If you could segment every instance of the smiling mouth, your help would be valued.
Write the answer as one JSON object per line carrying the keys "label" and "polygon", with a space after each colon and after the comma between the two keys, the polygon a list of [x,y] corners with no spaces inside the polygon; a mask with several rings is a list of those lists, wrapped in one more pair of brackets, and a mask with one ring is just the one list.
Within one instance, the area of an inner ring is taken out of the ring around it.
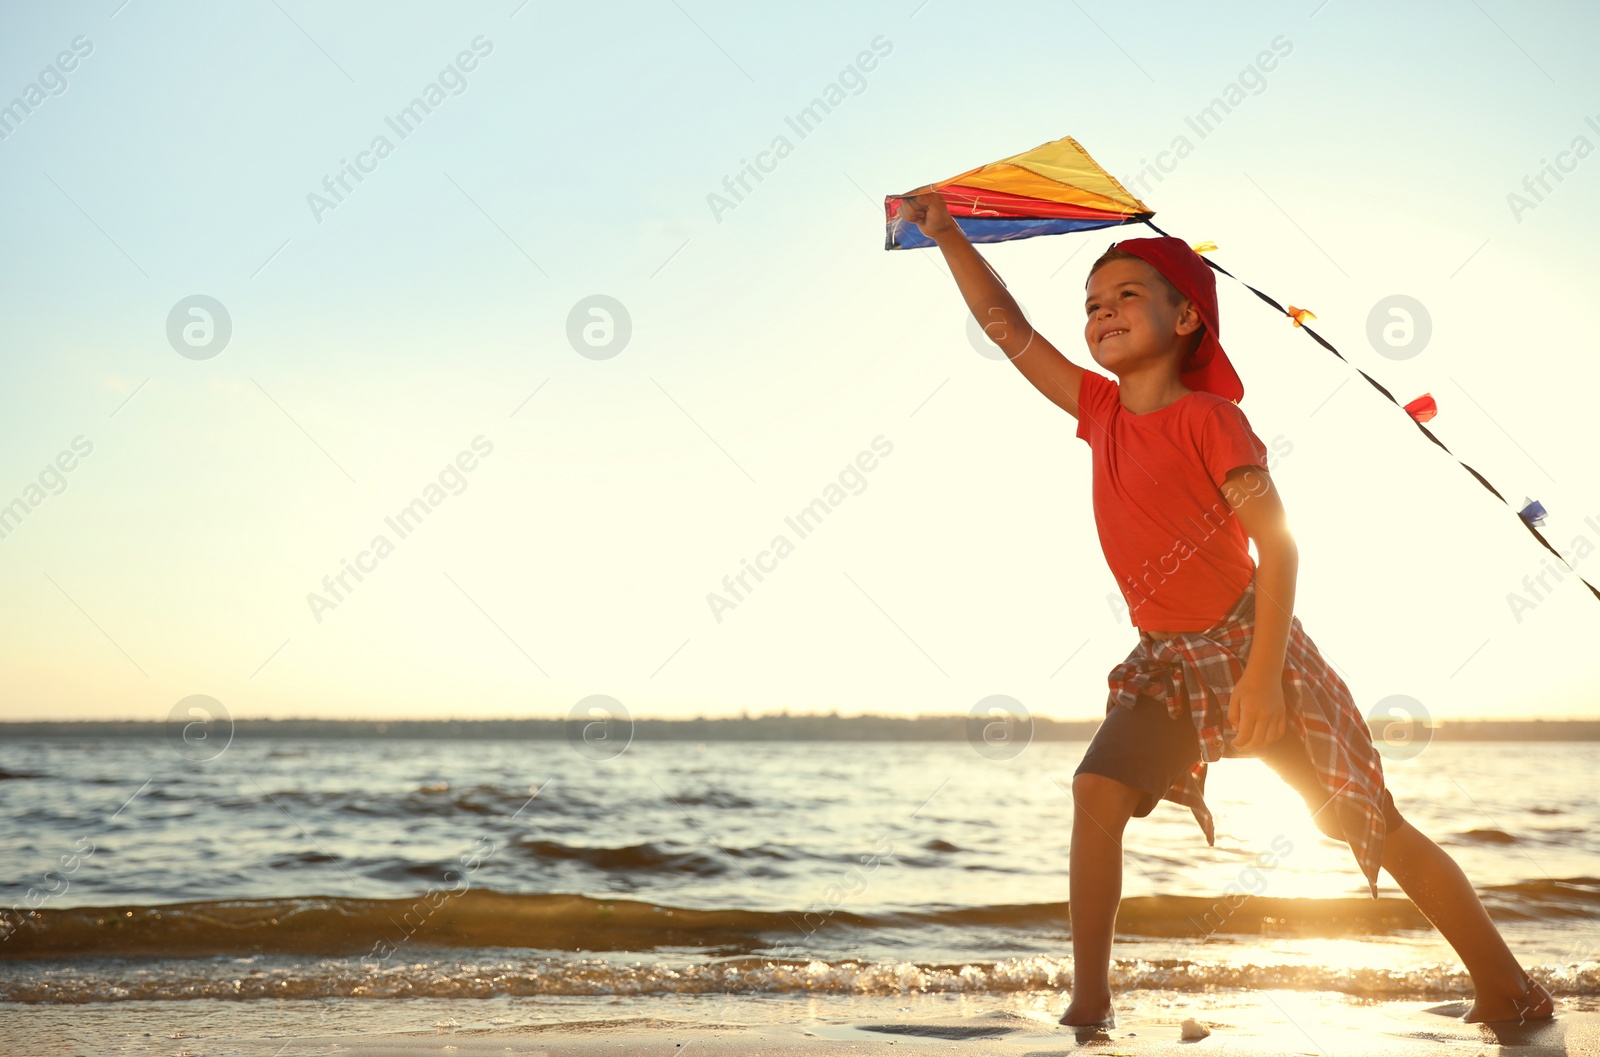
{"label": "smiling mouth", "polygon": [[1102,335],[1100,339],[1102,342],[1116,336],[1124,335],[1128,332],[1125,329],[1121,330],[1116,330]]}

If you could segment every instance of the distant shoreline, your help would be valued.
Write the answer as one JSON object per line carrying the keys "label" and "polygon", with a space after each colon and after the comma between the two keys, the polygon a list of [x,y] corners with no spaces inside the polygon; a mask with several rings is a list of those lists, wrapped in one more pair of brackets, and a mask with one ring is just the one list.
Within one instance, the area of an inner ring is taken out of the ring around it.
{"label": "distant shoreline", "polygon": [[[905,717],[816,715],[772,715],[755,717],[631,720],[631,740],[691,742],[729,741],[958,742],[982,734],[982,722],[963,715]],[[422,720],[240,719],[233,721],[234,739],[391,740],[419,739],[549,741],[581,737],[582,723],[562,718]],[[1419,724],[1411,736],[1443,741],[1600,741],[1600,719],[1588,720],[1445,720],[1430,728]],[[0,721],[0,739],[101,737],[158,738],[182,736],[166,721]],[[1088,741],[1099,726],[1099,719],[1063,721],[1034,716],[1031,737],[1034,741]],[[1394,721],[1371,724],[1375,740]],[[628,734],[627,720],[619,722],[619,734]]]}

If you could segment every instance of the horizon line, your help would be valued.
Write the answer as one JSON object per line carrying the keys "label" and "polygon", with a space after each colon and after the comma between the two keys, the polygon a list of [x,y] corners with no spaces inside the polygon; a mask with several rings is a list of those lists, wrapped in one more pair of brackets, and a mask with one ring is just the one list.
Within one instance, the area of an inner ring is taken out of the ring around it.
{"label": "horizon line", "polygon": [[[903,714],[881,713],[796,712],[780,711],[756,714],[749,713],[687,716],[638,715],[625,717],[633,722],[664,722],[668,723],[750,721],[778,719],[881,720],[899,721],[969,719],[970,713],[954,712]],[[572,721],[574,717],[562,714],[535,715],[430,716],[303,716],[230,716],[231,722],[267,723],[278,722],[313,723],[483,723]],[[1535,723],[1600,722],[1600,713],[1589,715],[1546,717],[1457,716],[1423,717],[1419,720],[1432,728],[1449,724],[1496,723]],[[164,725],[171,720],[140,717],[88,717],[66,718],[54,716],[22,719],[0,719],[0,728],[23,725],[87,723],[110,723]],[[1026,718],[1061,723],[1089,723],[1103,720],[1104,714],[1085,717],[1067,717],[1031,712]],[[1366,717],[1369,724],[1390,721],[1387,717]]]}

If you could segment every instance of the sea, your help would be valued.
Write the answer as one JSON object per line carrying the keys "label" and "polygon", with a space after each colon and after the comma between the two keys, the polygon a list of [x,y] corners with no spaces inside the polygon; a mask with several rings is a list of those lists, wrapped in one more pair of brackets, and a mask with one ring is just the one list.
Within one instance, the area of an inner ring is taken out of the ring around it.
{"label": "sea", "polygon": [[[558,741],[237,738],[218,752],[179,752],[160,738],[11,738],[0,751],[0,1004],[98,1004],[269,999],[353,1012],[378,999],[500,998],[543,1016],[573,1019],[622,1003],[674,1009],[714,1021],[738,1001],[958,994],[992,1004],[1012,995],[1063,1008],[1073,971],[1067,898],[1072,775],[1086,744],[1061,741],[994,747],[956,742],[637,742],[604,750]],[[1386,875],[1374,900],[1347,847],[1319,834],[1300,798],[1255,759],[1213,764],[1206,788],[1217,826],[1211,847],[1188,810],[1167,801],[1129,825],[1114,960],[1115,988],[1178,993],[1278,989],[1370,1000],[1465,998],[1472,987],[1454,954]],[[1385,762],[1399,810],[1460,862],[1518,957],[1560,998],[1592,1010],[1600,993],[1600,742],[1433,742]]]}

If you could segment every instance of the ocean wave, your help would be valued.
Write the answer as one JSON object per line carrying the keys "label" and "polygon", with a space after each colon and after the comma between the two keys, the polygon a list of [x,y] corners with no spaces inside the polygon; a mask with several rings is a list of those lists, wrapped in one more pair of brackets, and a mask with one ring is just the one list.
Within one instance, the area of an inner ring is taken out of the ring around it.
{"label": "ocean wave", "polygon": [[[615,964],[596,959],[556,958],[462,962],[401,959],[394,965],[333,961],[270,966],[200,962],[166,963],[156,969],[113,963],[85,972],[0,975],[0,999],[20,1003],[72,1003],[147,1000],[237,999],[321,1000],[335,1007],[352,1000],[434,997],[452,998],[701,995],[709,1002],[750,996],[799,994],[875,996],[948,993],[993,994],[1071,989],[1070,959],[1036,956],[987,962],[927,964],[904,961],[810,961],[739,958],[716,961]],[[1155,960],[1120,959],[1113,964],[1113,989],[1156,989],[1192,993],[1220,990],[1326,992],[1383,1000],[1458,998],[1471,993],[1470,977],[1440,965],[1406,970],[1275,964],[1228,965],[1180,959]],[[1539,967],[1532,972],[1555,996],[1600,995],[1600,961],[1574,965]]]}
{"label": "ocean wave", "polygon": [[[573,861],[600,871],[623,873],[656,872],[670,874],[721,875],[731,868],[718,857],[696,849],[677,851],[652,843],[615,847],[600,846],[596,847],[578,846],[545,840],[531,839],[511,843],[510,850],[525,857],[544,862]],[[789,860],[795,856],[786,850],[770,846],[747,848],[728,846],[719,850],[730,858]]]}
{"label": "ocean wave", "polygon": [[[665,947],[710,949],[725,953],[752,953],[857,930],[859,940],[890,931],[915,936],[933,928],[952,931],[1069,929],[1066,902],[852,912],[835,905],[786,910],[675,907],[634,900],[603,900],[578,895],[502,893],[465,885],[439,888],[408,899],[359,899],[318,896],[147,905],[0,911],[0,958],[63,958],[105,956],[199,957],[242,954],[369,955],[410,942],[441,948],[516,948],[571,951],[645,951]],[[1199,940],[1214,934],[1369,937],[1430,928],[1410,900],[1398,898],[1275,898],[1238,893],[1219,897],[1157,896],[1124,898],[1118,914],[1118,933],[1136,937]],[[1600,918],[1600,878],[1538,880],[1484,889],[1485,901],[1498,919],[1563,923]]]}

